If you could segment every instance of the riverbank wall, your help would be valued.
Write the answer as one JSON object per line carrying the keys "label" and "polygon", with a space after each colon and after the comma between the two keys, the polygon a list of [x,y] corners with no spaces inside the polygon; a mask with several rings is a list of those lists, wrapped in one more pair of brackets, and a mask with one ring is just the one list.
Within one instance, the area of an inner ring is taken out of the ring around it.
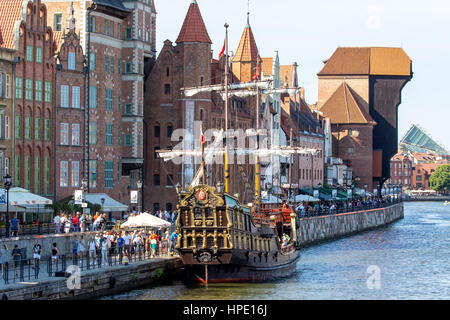
{"label": "riverbank wall", "polygon": [[403,203],[398,203],[389,207],[341,214],[303,218],[299,219],[297,234],[297,243],[300,248],[321,242],[331,240],[384,226],[403,218],[404,214]]}
{"label": "riverbank wall", "polygon": [[90,271],[84,271],[78,276],[75,272],[67,278],[63,277],[57,278],[53,277],[33,282],[21,283],[17,283],[7,286],[0,286],[0,299],[17,300],[83,300],[97,298],[102,296],[116,294],[149,285],[173,280],[179,278],[181,274],[182,260],[178,257],[173,257],[166,257],[137,262],[127,265],[114,266]]}

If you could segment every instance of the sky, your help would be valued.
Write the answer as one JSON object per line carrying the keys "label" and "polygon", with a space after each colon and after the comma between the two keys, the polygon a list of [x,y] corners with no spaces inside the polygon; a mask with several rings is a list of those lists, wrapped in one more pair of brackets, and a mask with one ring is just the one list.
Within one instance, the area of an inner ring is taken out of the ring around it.
{"label": "sky", "polygon": [[[322,69],[324,60],[328,59],[339,46],[363,47],[372,46],[402,47],[413,62],[413,78],[402,91],[402,102],[399,108],[399,140],[412,124],[418,124],[446,149],[450,150],[450,85],[449,80],[450,71],[450,0],[430,0],[426,1],[410,0],[321,0],[311,1],[289,0],[250,0],[248,5],[248,0],[197,0],[207,29],[213,44],[214,56],[217,57],[222,48],[225,35],[224,23],[229,23],[229,51],[235,51],[246,23],[248,6],[250,10],[250,23],[261,57],[273,57],[274,51],[278,51],[281,64],[298,63],[299,83],[306,91],[306,99],[309,104],[317,101],[318,84],[317,73]],[[175,41],[181,28],[191,0],[155,0],[157,15],[157,51],[161,49],[164,39]]]}

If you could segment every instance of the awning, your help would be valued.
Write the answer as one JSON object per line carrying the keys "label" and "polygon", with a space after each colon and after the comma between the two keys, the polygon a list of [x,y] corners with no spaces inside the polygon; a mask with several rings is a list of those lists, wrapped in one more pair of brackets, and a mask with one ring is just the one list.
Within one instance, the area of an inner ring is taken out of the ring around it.
{"label": "awning", "polygon": [[[93,204],[97,204],[101,206],[102,206],[102,210],[105,212],[125,212],[129,210],[128,206],[121,203],[108,196],[108,195],[104,193],[92,194],[94,193],[90,193],[85,195],[85,200]],[[102,205],[102,199],[104,199],[104,203]]]}
{"label": "awning", "polygon": [[[8,209],[9,212],[24,212],[26,211],[25,208],[18,206],[14,206],[10,205]],[[0,212],[5,212],[7,211],[6,204],[0,204]]]}
{"label": "awning", "polygon": [[309,195],[300,194],[295,197],[295,201],[296,203],[303,202],[316,202],[320,201],[320,200],[314,197]]}
{"label": "awning", "polygon": [[[9,189],[9,204],[12,205],[26,207],[37,207],[37,205],[41,206],[48,205],[52,205],[52,200],[46,198],[32,193],[25,189],[17,187]],[[1,192],[3,195],[3,190]]]}
{"label": "awning", "polygon": [[143,213],[138,215],[129,217],[127,221],[119,227],[122,227],[120,228],[135,227],[152,227],[156,228],[163,227],[170,227],[171,223],[152,215],[148,213]]}

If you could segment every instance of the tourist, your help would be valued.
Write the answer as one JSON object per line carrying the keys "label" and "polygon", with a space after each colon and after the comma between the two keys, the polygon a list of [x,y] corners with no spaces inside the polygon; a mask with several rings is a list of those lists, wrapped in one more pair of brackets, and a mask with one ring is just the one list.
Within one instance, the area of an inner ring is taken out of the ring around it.
{"label": "tourist", "polygon": [[119,264],[122,264],[123,251],[124,243],[124,239],[121,232],[119,232],[117,240],[117,245],[119,257]]}
{"label": "tourist", "polygon": [[67,217],[66,217],[64,225],[64,231],[67,235],[69,233],[72,226],[72,224],[71,217],[69,216]]}
{"label": "tourist", "polygon": [[73,216],[72,220],[73,230],[73,232],[77,232],[79,231],[78,227],[79,229],[79,212],[78,212]]}
{"label": "tourist", "polygon": [[57,212],[53,220],[54,225],[55,229],[55,234],[56,234],[60,233],[61,227],[61,222],[60,218],[61,219],[58,213]]}
{"label": "tourist", "polygon": [[103,219],[101,215],[97,215],[99,214],[97,212],[95,216],[94,215],[93,231],[98,231],[100,228],[100,224],[101,224]]}
{"label": "tourist", "polygon": [[56,269],[54,270],[56,271],[58,266],[57,261],[58,263],[58,257],[59,251],[56,243],[53,243],[52,250],[51,249],[52,255],[51,259],[52,265],[56,265]]}
{"label": "tourist", "polygon": [[16,216],[14,216],[11,221],[11,226],[12,236],[18,236],[19,228],[19,221]]}
{"label": "tourist", "polygon": [[128,232],[127,230],[124,237],[123,236],[124,242],[124,246],[126,255],[130,258],[131,258],[131,237]]}
{"label": "tourist", "polygon": [[36,268],[39,269],[40,267],[40,260],[41,258],[42,248],[37,239],[36,241],[35,239],[35,243],[33,247],[33,256],[35,264],[36,265],[32,268]]}
{"label": "tourist", "polygon": [[7,245],[5,244],[3,244],[1,249],[0,250],[0,267],[1,265],[2,276],[4,276],[5,268],[5,266],[8,261],[8,255],[7,257],[8,252]]}
{"label": "tourist", "polygon": [[16,244],[13,249],[12,254],[14,262],[15,271],[15,275],[18,276],[18,269],[20,266],[21,261],[21,257],[22,253],[21,254],[21,249],[19,249],[17,244]]}
{"label": "tourist", "polygon": [[81,234],[80,239],[78,243],[78,254],[81,259],[83,258],[85,250],[86,250],[86,245],[83,235],[82,236]]}
{"label": "tourist", "polygon": [[88,243],[89,253],[89,257],[91,261],[92,259],[92,266],[96,265],[95,264],[95,259],[97,246],[97,242],[96,242],[94,237],[91,237]]}
{"label": "tourist", "polygon": [[103,266],[107,266],[108,262],[108,241],[106,237],[104,235],[103,240],[101,246],[101,255],[102,259],[101,264]]}
{"label": "tourist", "polygon": [[151,243],[151,256],[152,258],[155,257],[156,253],[156,248],[157,240],[155,238],[151,238],[150,245]]}
{"label": "tourist", "polygon": [[79,218],[80,230],[81,232],[85,232],[86,230],[86,216],[84,212],[83,214],[81,214]]}
{"label": "tourist", "polygon": [[170,254],[173,255],[174,253],[175,248],[178,237],[178,232],[176,229],[172,234],[170,238],[171,243],[170,246]]}
{"label": "tourist", "polygon": [[78,247],[79,243],[77,239],[77,237],[78,236],[74,235],[72,240],[73,256],[74,261],[77,257],[78,253]]}

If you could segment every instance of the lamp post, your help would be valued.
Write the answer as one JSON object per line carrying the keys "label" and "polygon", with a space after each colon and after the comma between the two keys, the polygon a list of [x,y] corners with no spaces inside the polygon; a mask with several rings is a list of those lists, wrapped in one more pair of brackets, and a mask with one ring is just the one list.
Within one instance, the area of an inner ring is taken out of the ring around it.
{"label": "lamp post", "polygon": [[10,234],[10,228],[9,209],[9,190],[12,185],[11,178],[11,177],[8,173],[4,178],[5,182],[6,198],[6,233],[8,238]]}
{"label": "lamp post", "polygon": [[400,201],[402,201],[402,190],[403,184],[401,183],[399,184],[400,192]]}
{"label": "lamp post", "polygon": [[[138,180],[136,183],[138,190],[138,199],[140,199],[141,199],[142,195],[141,189],[143,184],[141,180]],[[139,212],[141,212],[141,205],[138,205]],[[138,201],[139,204],[139,200]]]}

